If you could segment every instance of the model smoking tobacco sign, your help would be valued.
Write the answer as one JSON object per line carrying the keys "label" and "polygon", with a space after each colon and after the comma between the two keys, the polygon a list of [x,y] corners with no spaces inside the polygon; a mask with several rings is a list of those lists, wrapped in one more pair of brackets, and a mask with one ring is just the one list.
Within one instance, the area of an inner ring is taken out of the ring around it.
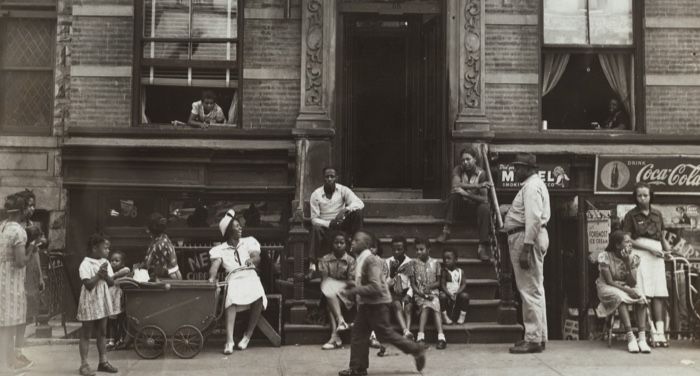
{"label": "model smoking tobacco sign", "polygon": [[698,195],[700,191],[700,156],[635,156],[613,155],[599,155],[596,160],[595,192],[603,194],[624,194],[631,193],[635,184],[639,182],[645,182],[653,186],[655,192],[663,194],[690,195]]}

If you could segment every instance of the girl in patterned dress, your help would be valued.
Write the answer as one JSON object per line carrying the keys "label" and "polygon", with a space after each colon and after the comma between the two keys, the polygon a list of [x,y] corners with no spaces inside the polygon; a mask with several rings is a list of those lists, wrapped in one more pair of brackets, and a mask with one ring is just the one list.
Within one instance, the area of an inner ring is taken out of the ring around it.
{"label": "girl in patterned dress", "polygon": [[115,314],[109,287],[114,285],[113,270],[107,258],[109,251],[109,242],[105,237],[99,234],[93,234],[88,241],[88,249],[89,255],[80,263],[79,274],[82,284],[77,314],[77,319],[83,323],[81,333],[79,348],[81,360],[81,365],[79,369],[79,374],[85,376],[94,376],[95,372],[90,367],[88,363],[88,349],[93,327],[96,331],[96,338],[99,355],[99,364],[97,370],[101,372],[115,373],[119,371],[106,360],[106,337],[107,321],[109,316]]}
{"label": "girl in patterned dress", "polygon": [[[601,316],[608,316],[618,311],[621,321],[627,332],[628,346],[628,351],[632,353],[649,353],[650,349],[646,341],[645,325],[647,321],[646,312],[646,300],[637,285],[637,270],[640,264],[640,258],[632,251],[632,240],[630,234],[620,230],[616,230],[610,236],[610,241],[605,251],[598,254],[598,262],[600,275],[596,282],[597,291],[600,302],[596,312]],[[634,307],[639,333],[639,339],[635,338],[632,328],[629,313],[629,306]]]}
{"label": "girl in patterned dress", "polygon": [[419,332],[415,340],[420,343],[424,343],[424,333],[428,318],[431,311],[433,315],[435,324],[438,331],[438,341],[435,349],[441,350],[446,348],[446,339],[443,331],[440,304],[439,299],[440,277],[440,268],[438,260],[434,259],[429,256],[429,244],[426,239],[416,238],[415,243],[417,257],[412,260],[407,269],[407,274],[409,278],[414,295],[415,305],[420,308]]}
{"label": "girl in patterned dress", "polygon": [[20,224],[24,218],[27,208],[26,201],[18,195],[10,195],[5,200],[4,207],[8,218],[0,223],[0,373],[9,373],[14,371],[14,364],[11,369],[8,361],[15,358],[13,339],[16,333],[17,326],[26,323],[26,307],[25,282],[26,265],[38,248],[33,242],[28,245],[26,232]]}
{"label": "girl in patterned dress", "polygon": [[111,349],[119,349],[123,344],[125,338],[126,324],[125,313],[123,307],[124,300],[122,291],[117,281],[130,275],[131,271],[125,264],[125,254],[121,251],[113,251],[110,256],[110,264],[114,273],[112,277],[115,281],[114,285],[109,287],[110,294],[112,299],[114,315],[110,316],[108,323],[108,336],[109,340],[107,347]]}

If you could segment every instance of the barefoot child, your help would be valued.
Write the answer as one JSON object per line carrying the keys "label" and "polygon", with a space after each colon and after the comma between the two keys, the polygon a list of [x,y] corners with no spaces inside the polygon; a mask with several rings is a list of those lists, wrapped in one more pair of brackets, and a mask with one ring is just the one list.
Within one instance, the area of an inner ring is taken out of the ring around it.
{"label": "barefoot child", "polygon": [[[319,262],[319,270],[324,281],[331,279],[345,283],[354,280],[355,268],[355,259],[346,252],[348,243],[346,233],[339,231],[332,234],[330,238],[332,241],[332,253],[323,256]],[[348,296],[343,293],[325,295],[326,301],[326,305],[331,325],[331,337],[329,341],[321,347],[325,350],[335,349],[342,346],[342,341],[337,332],[348,330],[349,326],[342,315],[341,304],[346,308],[351,308],[354,303]]]}
{"label": "barefoot child", "polygon": [[429,245],[427,239],[415,238],[415,245],[417,258],[413,259],[407,270],[414,296],[415,303],[420,309],[419,331],[416,339],[420,344],[425,342],[424,334],[429,314],[432,312],[438,333],[438,342],[435,348],[441,350],[446,348],[446,340],[442,326],[441,312],[439,298],[440,276],[440,267],[437,260],[429,256]]}
{"label": "barefoot child", "polygon": [[123,293],[116,281],[131,275],[131,270],[125,266],[125,254],[121,251],[113,251],[110,256],[110,264],[114,273],[112,277],[115,282],[115,285],[109,287],[110,294],[112,299],[114,315],[110,316],[108,323],[108,331],[107,335],[109,339],[107,347],[111,349],[117,349],[123,346],[126,328],[125,313],[123,309]]}
{"label": "barefoot child", "polygon": [[439,294],[444,324],[452,325],[455,312],[459,309],[459,316],[457,320],[457,324],[464,324],[466,317],[469,304],[469,295],[465,292],[466,286],[466,282],[462,268],[456,266],[456,254],[454,250],[446,249],[443,252],[443,262],[441,276],[441,290]]}
{"label": "barefoot child", "polygon": [[97,370],[101,372],[115,373],[119,371],[106,360],[106,330],[108,317],[114,314],[113,305],[109,287],[114,284],[112,267],[106,258],[109,252],[107,239],[99,234],[93,234],[88,241],[88,256],[80,263],[79,274],[82,284],[77,314],[77,319],[82,322],[82,327],[79,348],[81,360],[81,365],[78,373],[83,376],[92,376],[96,374],[88,365],[88,349],[93,327],[96,331],[96,338],[99,355],[99,364]]}

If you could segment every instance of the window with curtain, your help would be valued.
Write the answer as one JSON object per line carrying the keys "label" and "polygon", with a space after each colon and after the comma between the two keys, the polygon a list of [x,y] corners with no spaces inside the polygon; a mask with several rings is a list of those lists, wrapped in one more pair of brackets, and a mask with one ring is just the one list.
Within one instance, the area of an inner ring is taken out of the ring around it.
{"label": "window with curtain", "polygon": [[563,129],[625,131],[636,130],[635,75],[635,53],[640,41],[635,41],[635,13],[641,5],[631,0],[543,0],[543,21],[541,79],[543,128],[548,129]]}
{"label": "window with curtain", "polygon": [[24,2],[0,1],[0,132],[7,134],[36,135],[50,135],[53,122],[54,76],[54,56],[56,41],[56,0],[31,0]]}
{"label": "window with curtain", "polygon": [[[139,0],[137,4],[142,21],[138,35],[140,50],[140,89],[138,93],[138,113],[134,116],[138,124],[170,124],[187,127],[190,120],[195,120],[195,124],[228,128],[239,126],[241,115],[241,73],[243,0]],[[214,106],[202,106],[207,102],[213,102]]]}

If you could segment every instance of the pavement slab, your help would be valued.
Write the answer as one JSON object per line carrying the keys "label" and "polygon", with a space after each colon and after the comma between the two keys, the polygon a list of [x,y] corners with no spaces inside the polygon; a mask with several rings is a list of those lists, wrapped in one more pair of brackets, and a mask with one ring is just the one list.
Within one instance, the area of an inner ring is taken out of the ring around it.
{"label": "pavement slab", "polygon": [[[474,344],[466,345],[450,344],[446,350],[440,351],[431,347],[427,352],[427,365],[423,375],[440,376],[460,376],[483,375],[506,376],[581,376],[585,375],[632,376],[648,375],[665,376],[700,376],[700,343],[686,342],[674,342],[670,348],[653,350],[652,354],[628,354],[624,342],[615,343],[611,349],[603,341],[554,341],[548,343],[546,352],[539,354],[517,355],[508,354],[506,344]],[[349,356],[349,346],[330,351],[322,351],[319,346],[286,346],[279,348],[253,346],[244,351],[237,351],[229,356],[222,355],[218,346],[211,345],[193,359],[184,360],[167,351],[164,357],[153,360],[142,360],[131,350],[109,352],[109,361],[121,370],[119,375],[190,375],[194,376],[235,375],[330,376],[347,367]],[[73,343],[31,346],[24,351],[37,364],[25,375],[76,375],[79,364],[78,347]],[[371,350],[369,375],[381,376],[406,375],[418,375],[414,368],[412,358],[401,353],[391,346],[384,357],[376,357],[376,350]],[[90,349],[91,364],[96,368],[97,354],[94,345]]]}

